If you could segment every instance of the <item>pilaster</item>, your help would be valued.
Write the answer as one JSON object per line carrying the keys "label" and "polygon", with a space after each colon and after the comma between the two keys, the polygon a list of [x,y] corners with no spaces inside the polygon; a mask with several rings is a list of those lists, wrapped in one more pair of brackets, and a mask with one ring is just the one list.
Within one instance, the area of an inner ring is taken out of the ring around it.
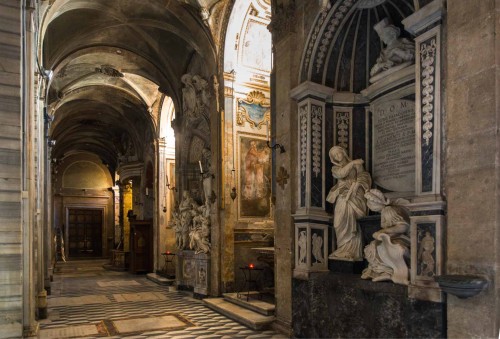
{"label": "pilaster", "polygon": [[308,81],[291,90],[291,97],[298,102],[298,140],[297,157],[298,161],[297,196],[298,207],[294,216],[295,230],[295,262],[294,277],[308,280],[309,272],[328,271],[327,248],[330,218],[325,211],[325,157],[325,113],[326,103],[331,97],[334,89]]}
{"label": "pilaster", "polygon": [[436,276],[442,274],[444,265],[443,252],[444,246],[445,208],[441,188],[441,150],[442,144],[441,117],[441,57],[442,53],[441,38],[442,31],[441,20],[444,10],[442,0],[435,0],[402,21],[406,30],[415,35],[416,52],[415,63],[416,75],[415,90],[415,198],[410,207],[412,212],[411,223],[411,236],[412,242],[409,296],[414,298],[435,301],[442,301],[442,294],[435,280]]}

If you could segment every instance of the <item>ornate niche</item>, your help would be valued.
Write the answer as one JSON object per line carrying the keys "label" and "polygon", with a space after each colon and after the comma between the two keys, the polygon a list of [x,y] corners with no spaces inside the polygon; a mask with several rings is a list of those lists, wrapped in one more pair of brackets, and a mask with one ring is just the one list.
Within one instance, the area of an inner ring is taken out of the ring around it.
{"label": "ornate niche", "polygon": [[256,128],[260,129],[262,125],[267,124],[270,120],[270,103],[269,99],[265,97],[264,93],[257,91],[253,91],[248,94],[246,99],[238,99],[238,108],[236,116],[236,121],[237,125],[242,126],[247,122],[249,123],[252,128]]}

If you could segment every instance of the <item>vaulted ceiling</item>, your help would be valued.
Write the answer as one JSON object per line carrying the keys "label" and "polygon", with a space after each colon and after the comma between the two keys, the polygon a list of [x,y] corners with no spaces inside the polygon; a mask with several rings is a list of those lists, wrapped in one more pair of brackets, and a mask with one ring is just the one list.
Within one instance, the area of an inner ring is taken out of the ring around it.
{"label": "vaulted ceiling", "polygon": [[72,152],[88,152],[96,154],[114,170],[116,169],[120,142],[124,137],[133,143],[141,159],[140,151],[153,141],[158,120],[151,112],[163,95],[171,96],[178,110],[181,102],[181,75],[193,70],[206,72],[205,77],[216,72],[216,47],[205,15],[219,0],[118,0],[56,0],[50,2],[41,19],[40,35],[41,49],[40,63],[44,69],[53,71],[53,76],[49,84],[47,99],[49,112],[55,119],[50,130],[51,138],[57,141],[52,153],[54,158],[60,158]]}

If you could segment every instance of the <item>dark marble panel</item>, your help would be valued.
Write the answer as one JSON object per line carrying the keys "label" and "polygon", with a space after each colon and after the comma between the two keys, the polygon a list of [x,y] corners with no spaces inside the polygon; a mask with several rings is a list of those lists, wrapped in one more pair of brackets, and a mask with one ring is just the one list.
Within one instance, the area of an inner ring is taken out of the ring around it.
{"label": "dark marble panel", "polygon": [[363,261],[352,261],[354,262],[349,261],[337,260],[329,259],[328,262],[328,269],[333,272],[341,273],[360,274],[362,273],[363,269],[367,267],[367,263]]}
{"label": "dark marble panel", "polygon": [[[325,160],[325,183],[324,181],[325,198],[331,188],[334,184],[333,181],[334,181],[331,170],[332,166],[328,153],[330,149],[333,145],[334,131],[333,123],[334,119],[333,114],[333,107],[330,105],[328,105],[325,110],[326,110],[325,119],[325,155],[324,153]],[[327,213],[333,213],[332,204],[326,202],[325,209]]]}
{"label": "dark marble panel", "polygon": [[367,157],[366,156],[366,112],[364,107],[353,107],[353,111],[352,132],[352,159],[362,159],[366,161]]}
{"label": "dark marble panel", "polygon": [[300,205],[301,207],[305,207],[306,201],[306,176],[301,174],[300,175]]}
{"label": "dark marble panel", "polygon": [[432,136],[429,140],[428,144],[426,144],[425,140],[422,140],[422,159],[421,157],[422,167],[421,171],[422,173],[422,192],[432,192],[433,172],[433,142],[434,138]]}
{"label": "dark marble panel", "polygon": [[322,179],[321,174],[317,177],[313,174],[311,180],[311,206],[321,208],[323,204],[323,183]]}
{"label": "dark marble panel", "polygon": [[371,281],[360,279],[359,275],[336,273],[325,273],[313,274],[308,281],[293,279],[293,290],[292,319],[294,334],[297,338],[402,338],[414,338],[423,337],[427,338],[446,337],[446,308],[445,304],[408,299],[406,286],[398,285],[388,282],[375,283]]}

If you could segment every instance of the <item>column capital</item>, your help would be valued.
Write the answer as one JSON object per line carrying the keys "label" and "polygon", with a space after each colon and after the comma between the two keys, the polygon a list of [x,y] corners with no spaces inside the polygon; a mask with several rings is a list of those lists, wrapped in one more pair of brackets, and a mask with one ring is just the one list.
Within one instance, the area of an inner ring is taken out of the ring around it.
{"label": "column capital", "polygon": [[423,7],[416,12],[401,21],[404,24],[405,30],[414,35],[419,35],[422,33],[433,24],[441,20],[445,11],[444,2],[443,0],[435,0]]}
{"label": "column capital", "polygon": [[300,101],[306,98],[315,98],[322,101],[326,102],[327,100],[331,100],[335,89],[320,84],[309,81],[305,81],[290,91],[290,97],[298,101]]}

